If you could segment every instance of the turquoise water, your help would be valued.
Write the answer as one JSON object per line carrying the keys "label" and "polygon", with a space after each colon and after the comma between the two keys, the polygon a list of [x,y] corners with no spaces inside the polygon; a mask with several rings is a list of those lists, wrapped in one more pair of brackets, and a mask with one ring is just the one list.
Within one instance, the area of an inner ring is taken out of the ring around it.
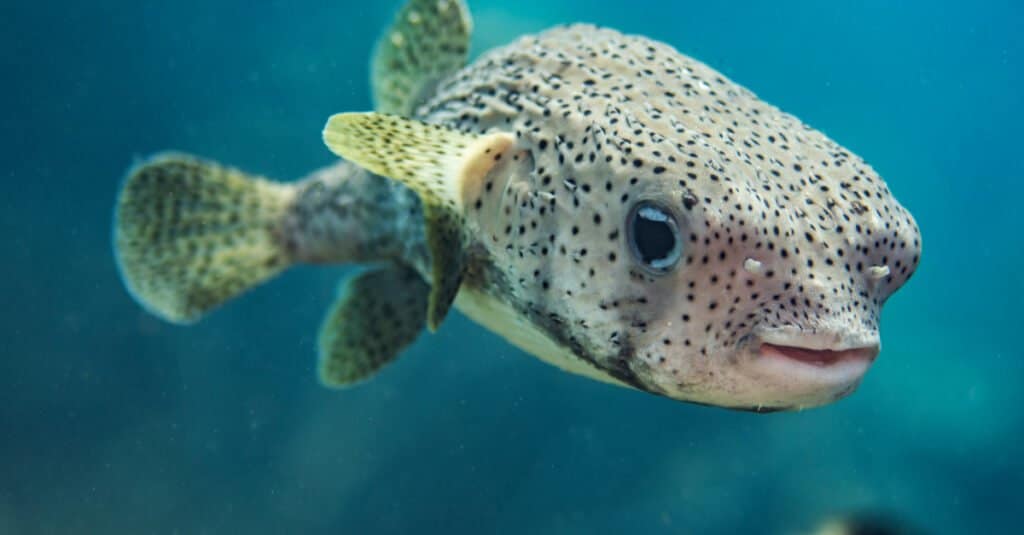
{"label": "turquoise water", "polygon": [[188,328],[167,325],[141,311],[120,286],[110,248],[111,207],[123,173],[134,157],[169,148],[192,152],[282,179],[294,179],[333,159],[319,140],[325,118],[334,112],[369,109],[367,59],[378,31],[389,22],[398,2],[113,1],[98,3],[13,3],[0,7],[3,168],[7,187],[0,212],[5,244],[0,418],[0,533],[534,533],[793,533],[837,512],[887,510],[932,533],[1003,533],[1018,527],[1024,466],[1017,446],[1024,438],[1024,351],[1019,341],[1024,252],[1020,220],[1024,165],[1019,146],[1024,115],[1024,48],[1018,34],[1024,13],[1020,2],[825,2],[523,1],[469,0],[476,19],[475,52],[554,24],[584,20],[658,38],[700,59],[836,139],[871,162],[917,219],[924,237],[923,263],[913,281],[890,300],[883,313],[883,353],[857,393],[838,404],[801,413],[758,415],[694,406],[592,382],[551,369],[456,315],[371,383],[339,394],[318,387],[315,375],[315,331],[346,268],[297,268]]}

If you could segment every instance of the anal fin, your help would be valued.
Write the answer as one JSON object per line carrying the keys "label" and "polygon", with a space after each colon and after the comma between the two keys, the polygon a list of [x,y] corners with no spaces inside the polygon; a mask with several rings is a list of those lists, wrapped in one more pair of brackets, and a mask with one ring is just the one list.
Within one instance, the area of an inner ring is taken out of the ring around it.
{"label": "anal fin", "polygon": [[319,333],[319,374],[321,382],[328,386],[343,387],[368,379],[384,366],[393,360],[416,339],[425,326],[429,285],[414,271],[406,267],[396,265],[365,272],[346,282],[338,299],[327,315]]}

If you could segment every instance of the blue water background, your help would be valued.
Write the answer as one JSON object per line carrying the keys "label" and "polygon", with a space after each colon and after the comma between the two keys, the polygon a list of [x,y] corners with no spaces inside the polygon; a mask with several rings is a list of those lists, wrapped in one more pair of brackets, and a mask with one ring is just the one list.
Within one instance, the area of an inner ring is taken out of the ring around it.
{"label": "blue water background", "polygon": [[923,264],[911,283],[890,301],[883,313],[883,354],[858,392],[836,405],[801,413],[756,415],[690,405],[585,380],[552,369],[456,315],[368,385],[338,393],[315,383],[314,331],[347,268],[297,268],[188,328],[167,325],[141,311],[120,286],[110,248],[111,207],[123,172],[134,158],[167,148],[189,151],[288,181],[333,160],[318,136],[328,114],[370,108],[367,62],[376,34],[389,22],[398,2],[287,2],[110,0],[103,2],[5,2],[0,8],[0,141],[2,262],[0,326],[0,533],[596,533],[789,533],[834,512],[865,509],[891,510],[934,533],[996,533],[1020,526],[1024,480],[1024,350],[1022,344],[1024,149],[1024,47],[1019,35],[1024,9],[1019,1],[701,2],[630,0],[473,0],[476,52],[557,23],[586,20],[661,39],[711,65],[865,157],[915,215],[924,234]]}

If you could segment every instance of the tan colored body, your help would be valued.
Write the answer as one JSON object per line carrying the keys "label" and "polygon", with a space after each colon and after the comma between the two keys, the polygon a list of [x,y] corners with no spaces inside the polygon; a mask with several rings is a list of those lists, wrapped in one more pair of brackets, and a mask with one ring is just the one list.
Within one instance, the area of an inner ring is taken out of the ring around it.
{"label": "tan colored body", "polygon": [[650,39],[584,25],[557,28],[492,51],[465,67],[470,23],[465,4],[457,1],[411,0],[379,44],[373,67],[378,113],[337,113],[323,129],[326,146],[345,160],[291,187],[246,178],[239,172],[183,156],[158,158],[133,170],[118,206],[118,252],[128,285],[148,308],[172,320],[188,320],[294,263],[376,263],[380,266],[347,282],[320,331],[321,379],[338,387],[363,380],[399,354],[423,328],[438,329],[453,304],[477,322],[534,355],[572,373],[681,400],[762,411],[823,405],[852,392],[880,349],[879,318],[883,302],[910,278],[919,261],[921,243],[916,223],[869,164],[825,136],[698,61]]}

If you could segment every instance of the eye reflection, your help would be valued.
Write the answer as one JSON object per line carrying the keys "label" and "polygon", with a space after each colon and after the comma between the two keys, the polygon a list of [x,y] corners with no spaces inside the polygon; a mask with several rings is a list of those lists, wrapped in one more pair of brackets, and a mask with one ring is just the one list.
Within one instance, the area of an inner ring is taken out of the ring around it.
{"label": "eye reflection", "polygon": [[634,258],[648,270],[660,274],[671,270],[677,265],[682,253],[682,249],[678,225],[671,212],[651,202],[640,202],[632,209],[627,221],[627,232],[630,249]]}

